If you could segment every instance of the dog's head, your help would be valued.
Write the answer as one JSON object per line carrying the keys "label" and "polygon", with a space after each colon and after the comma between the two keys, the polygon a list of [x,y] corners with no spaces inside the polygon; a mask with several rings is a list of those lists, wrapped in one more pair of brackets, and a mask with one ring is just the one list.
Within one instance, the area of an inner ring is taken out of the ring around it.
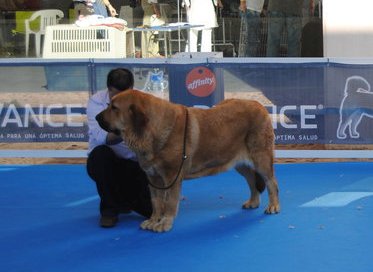
{"label": "dog's head", "polygon": [[129,90],[121,93],[113,97],[108,107],[103,111],[96,116],[96,119],[101,128],[109,132],[112,132],[118,135],[122,135],[125,131],[129,131],[138,135],[142,133],[146,127],[149,120],[145,112],[146,105],[141,92],[133,90]]}

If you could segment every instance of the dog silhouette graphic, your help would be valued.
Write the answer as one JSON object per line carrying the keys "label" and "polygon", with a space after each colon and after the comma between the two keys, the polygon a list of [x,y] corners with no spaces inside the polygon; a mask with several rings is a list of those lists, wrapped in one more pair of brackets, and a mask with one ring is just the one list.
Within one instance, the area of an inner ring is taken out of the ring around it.
{"label": "dog silhouette graphic", "polygon": [[354,76],[347,78],[345,85],[344,92],[344,96],[341,102],[339,113],[339,123],[337,131],[337,139],[346,139],[348,135],[352,138],[359,138],[360,135],[357,129],[363,117],[365,116],[373,118],[373,92],[371,92],[371,88],[369,82],[364,78],[360,76]]}

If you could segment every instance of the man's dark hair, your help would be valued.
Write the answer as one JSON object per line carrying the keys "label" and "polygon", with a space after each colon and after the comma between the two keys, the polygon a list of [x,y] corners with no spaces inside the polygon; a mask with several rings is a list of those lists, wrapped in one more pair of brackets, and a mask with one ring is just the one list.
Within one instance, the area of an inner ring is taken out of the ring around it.
{"label": "man's dark hair", "polygon": [[108,88],[112,87],[120,91],[133,88],[134,86],[134,77],[131,71],[127,69],[123,68],[117,68],[112,70],[108,73],[107,80],[107,86]]}

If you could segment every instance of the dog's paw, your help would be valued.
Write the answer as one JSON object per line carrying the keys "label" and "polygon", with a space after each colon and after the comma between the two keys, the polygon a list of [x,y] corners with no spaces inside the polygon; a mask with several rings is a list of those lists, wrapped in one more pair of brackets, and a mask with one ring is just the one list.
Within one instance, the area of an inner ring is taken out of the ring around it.
{"label": "dog's paw", "polygon": [[164,217],[156,224],[155,225],[152,230],[156,232],[164,232],[168,231],[172,228],[173,224],[173,219],[168,217]]}
{"label": "dog's paw", "polygon": [[141,224],[141,228],[143,229],[150,230],[156,232],[164,232],[168,231],[172,228],[173,224],[173,219],[168,217],[164,217],[159,220],[151,220],[153,219],[146,220]]}
{"label": "dog's paw", "polygon": [[360,134],[356,131],[351,131],[351,138],[360,138]]}
{"label": "dog's paw", "polygon": [[147,230],[148,230],[152,229],[153,225],[157,222],[153,219],[150,219],[143,221],[140,226],[142,229]]}
{"label": "dog's paw", "polygon": [[269,206],[265,209],[265,213],[268,214],[275,214],[280,212],[280,206],[278,202],[277,204],[273,204],[267,205]]}
{"label": "dog's paw", "polygon": [[242,205],[243,210],[244,209],[255,209],[259,207],[260,203],[260,199],[258,198],[254,199],[252,198],[248,200]]}
{"label": "dog's paw", "polygon": [[146,220],[141,223],[140,227],[145,230],[149,230],[159,232],[161,231],[156,231],[157,228],[156,228],[159,224],[158,220],[148,219],[150,220]]}

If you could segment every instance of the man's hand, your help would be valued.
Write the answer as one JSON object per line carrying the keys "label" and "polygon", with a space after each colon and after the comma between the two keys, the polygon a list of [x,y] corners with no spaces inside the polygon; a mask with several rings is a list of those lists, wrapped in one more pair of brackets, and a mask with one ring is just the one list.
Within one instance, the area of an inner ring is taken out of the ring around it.
{"label": "man's hand", "polygon": [[109,145],[114,145],[119,143],[123,141],[122,137],[116,134],[109,132],[106,138],[106,144]]}

